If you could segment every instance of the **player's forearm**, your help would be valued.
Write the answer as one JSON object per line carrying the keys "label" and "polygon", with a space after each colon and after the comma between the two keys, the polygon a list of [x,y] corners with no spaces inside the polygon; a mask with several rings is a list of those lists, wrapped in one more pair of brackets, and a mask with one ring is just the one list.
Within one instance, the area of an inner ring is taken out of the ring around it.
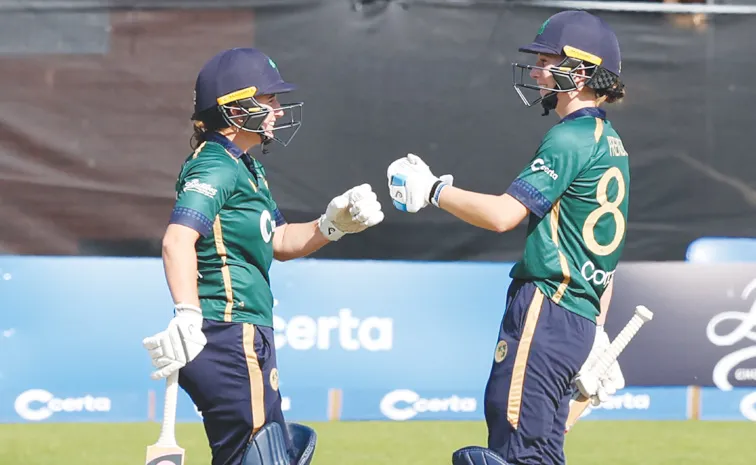
{"label": "player's forearm", "polygon": [[597,318],[597,325],[604,325],[608,313],[611,300],[613,292],[613,279],[611,279],[608,285],[600,299],[600,314]]}
{"label": "player's forearm", "polygon": [[330,242],[320,231],[317,219],[311,222],[287,224],[276,228],[273,245],[274,251],[274,258],[279,261],[285,261],[303,257],[315,252]]}
{"label": "player's forearm", "polygon": [[194,245],[191,241],[167,237],[163,241],[162,254],[165,274],[168,286],[174,303],[184,303],[199,306],[197,283],[198,272],[197,267],[197,257]]}
{"label": "player's forearm", "polygon": [[515,200],[510,201],[508,196],[500,196],[473,192],[447,185],[441,192],[439,199],[439,207],[457,217],[474,226],[497,232],[505,232],[515,228],[523,218],[519,213],[519,209],[524,207]]}

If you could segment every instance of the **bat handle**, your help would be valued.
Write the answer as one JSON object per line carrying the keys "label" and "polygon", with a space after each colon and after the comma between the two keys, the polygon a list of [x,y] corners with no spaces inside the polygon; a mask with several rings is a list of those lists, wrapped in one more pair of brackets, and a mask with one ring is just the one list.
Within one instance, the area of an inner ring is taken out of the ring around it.
{"label": "bat handle", "polygon": [[593,371],[601,376],[608,371],[610,367],[644,324],[652,319],[653,314],[650,310],[643,306],[637,306],[635,312],[631,319],[611,343],[604,353],[601,354],[594,365]]}
{"label": "bat handle", "polygon": [[653,314],[646,306],[638,305],[635,310],[634,315],[607,348],[589,368],[588,372],[579,376],[575,381],[579,390],[570,402],[570,409],[565,426],[565,433],[567,433],[578,420],[588,406],[589,399],[580,392],[593,392],[597,386],[599,377],[608,371],[611,366],[645,322],[649,321],[653,318]]}
{"label": "bat handle", "polygon": [[160,435],[157,444],[163,446],[176,446],[175,428],[178,390],[178,381],[179,371],[170,374],[166,380],[166,387],[164,403],[164,410]]}

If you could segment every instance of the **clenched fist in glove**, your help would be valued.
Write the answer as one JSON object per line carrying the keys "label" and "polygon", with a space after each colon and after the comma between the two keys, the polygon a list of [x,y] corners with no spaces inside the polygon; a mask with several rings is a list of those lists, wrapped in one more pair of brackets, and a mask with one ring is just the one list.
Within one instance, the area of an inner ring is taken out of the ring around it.
{"label": "clenched fist in glove", "polygon": [[325,212],[318,221],[318,225],[321,232],[326,238],[332,241],[337,241],[345,234],[358,233],[383,221],[384,215],[376,195],[369,184],[363,184],[352,188],[331,200]]}
{"label": "clenched fist in glove", "polygon": [[175,316],[170,322],[166,330],[143,340],[143,345],[149,352],[153,365],[157,370],[151,374],[151,378],[156,380],[167,377],[182,368],[196,357],[204,348],[207,342],[206,338],[202,331],[203,319],[201,309],[193,305],[179,304],[175,306]]}
{"label": "clenched fist in glove", "polygon": [[389,192],[395,206],[398,210],[414,213],[431,204],[438,206],[438,200],[442,189],[453,184],[453,175],[445,175],[437,178],[430,170],[429,166],[419,157],[413,154],[408,154],[407,156],[394,161],[389,166],[387,172]]}
{"label": "clenched fist in glove", "polygon": [[619,390],[625,388],[625,380],[618,362],[615,360],[609,367],[605,373],[601,373],[601,368],[600,364],[596,363],[598,357],[609,347],[610,343],[608,336],[604,330],[603,326],[599,325],[596,330],[596,334],[591,351],[586,361],[581,368],[574,381],[576,386],[582,395],[591,399],[592,406],[597,406],[606,401]]}

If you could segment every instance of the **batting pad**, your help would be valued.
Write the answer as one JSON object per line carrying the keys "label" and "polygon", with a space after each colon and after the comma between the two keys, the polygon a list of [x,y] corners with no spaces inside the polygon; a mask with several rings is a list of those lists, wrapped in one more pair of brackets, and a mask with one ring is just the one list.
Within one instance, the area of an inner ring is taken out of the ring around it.
{"label": "batting pad", "polygon": [[510,465],[497,453],[492,450],[483,447],[475,446],[468,446],[454,452],[452,456],[452,465]]}

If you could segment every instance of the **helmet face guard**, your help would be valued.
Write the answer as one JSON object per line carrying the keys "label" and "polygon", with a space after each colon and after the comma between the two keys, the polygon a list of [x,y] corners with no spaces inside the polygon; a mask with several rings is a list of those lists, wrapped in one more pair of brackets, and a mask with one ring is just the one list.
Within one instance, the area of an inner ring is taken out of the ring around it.
{"label": "helmet face guard", "polygon": [[[579,86],[576,82],[576,77],[587,78],[590,80],[590,76],[595,72],[597,66],[576,58],[566,57],[556,66],[548,68],[534,65],[525,65],[518,63],[512,63],[513,77],[513,85],[515,90],[525,105],[530,107],[539,103],[545,103],[544,100],[551,100],[555,106],[556,94],[581,89],[586,83]],[[555,81],[555,88],[525,83],[525,79],[530,79],[529,72],[532,70],[539,70],[549,72],[553,77]],[[530,100],[522,89],[539,92],[537,98]],[[549,92],[544,96],[539,95],[541,90]],[[577,71],[585,71],[585,74],[579,73]]]}
{"label": "helmet face guard", "polygon": [[[275,141],[285,147],[289,144],[300,128],[302,123],[302,110],[303,102],[285,104],[273,110],[261,104],[251,96],[228,103],[220,104],[218,107],[225,121],[230,125],[240,130],[259,134],[262,140],[263,146]],[[285,113],[280,117],[276,119],[274,127],[267,130],[263,128],[263,124],[272,111]],[[232,110],[236,110],[237,114],[233,114]]]}

